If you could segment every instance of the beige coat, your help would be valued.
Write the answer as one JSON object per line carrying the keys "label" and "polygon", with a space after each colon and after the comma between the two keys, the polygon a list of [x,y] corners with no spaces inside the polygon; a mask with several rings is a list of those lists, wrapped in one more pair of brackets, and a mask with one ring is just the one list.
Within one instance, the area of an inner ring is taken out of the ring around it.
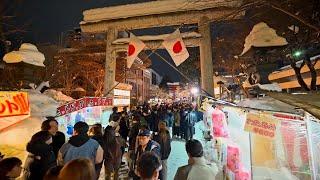
{"label": "beige coat", "polygon": [[198,158],[193,158],[194,163],[186,165],[186,166],[179,167],[174,178],[174,180],[212,180],[219,179],[221,178],[216,175],[219,173],[219,170],[216,164],[207,164],[205,159],[202,157]]}

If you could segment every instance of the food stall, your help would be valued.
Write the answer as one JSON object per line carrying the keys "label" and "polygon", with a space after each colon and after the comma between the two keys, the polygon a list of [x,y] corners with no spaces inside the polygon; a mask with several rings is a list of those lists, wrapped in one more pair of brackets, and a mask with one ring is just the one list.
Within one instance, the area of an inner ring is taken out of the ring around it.
{"label": "food stall", "polygon": [[268,97],[255,100],[251,99],[242,104],[234,105],[225,104],[214,99],[202,101],[201,107],[204,111],[205,116],[204,120],[207,131],[205,132],[210,132],[212,139],[204,141],[206,159],[219,164],[224,169],[225,175],[228,179],[242,180],[259,179],[317,179],[319,177],[319,169],[317,155],[319,151],[319,134],[320,121],[316,118],[305,111],[298,111],[295,107]]}
{"label": "food stall", "polygon": [[108,121],[107,117],[113,105],[113,99],[106,97],[84,97],[68,103],[61,106],[57,108],[57,118],[56,118],[59,123],[59,129],[63,132],[70,136],[71,136],[73,132],[73,128],[74,124],[80,121],[83,121],[89,124],[87,125],[92,125],[96,123],[100,123],[104,126],[108,125]]}

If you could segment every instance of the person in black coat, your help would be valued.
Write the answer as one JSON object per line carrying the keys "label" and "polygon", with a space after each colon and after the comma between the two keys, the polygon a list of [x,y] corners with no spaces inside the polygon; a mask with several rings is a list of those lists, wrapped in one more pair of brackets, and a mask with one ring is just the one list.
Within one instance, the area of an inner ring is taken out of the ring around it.
{"label": "person in black coat", "polygon": [[129,129],[128,118],[129,118],[127,114],[127,112],[123,112],[125,111],[121,112],[121,115],[119,125],[120,126],[119,133],[122,138],[126,141],[127,141],[127,138],[129,133]]}
{"label": "person in black coat", "polygon": [[153,140],[160,144],[160,149],[161,159],[162,169],[160,172],[159,176],[160,180],[167,180],[167,159],[168,159],[171,152],[171,140],[169,131],[166,126],[166,123],[162,121],[159,124],[159,132],[156,132],[153,136]]}
{"label": "person in black coat", "polygon": [[159,114],[157,107],[155,106],[152,110],[151,114],[150,115],[150,130],[154,131],[152,132],[157,132],[158,130],[158,125],[160,118],[158,112]]}
{"label": "person in black coat", "polygon": [[47,117],[46,116],[47,120],[43,121],[41,126],[41,130],[44,131],[48,131],[52,136],[52,144],[51,142],[52,149],[55,155],[55,157],[57,157],[59,150],[64,143],[65,143],[65,138],[66,140],[64,133],[58,131],[58,122],[55,118],[50,116],[51,117]]}
{"label": "person in black coat", "polygon": [[55,156],[51,146],[50,145],[52,142],[52,135],[47,131],[40,131],[33,135],[26,147],[26,149],[29,153],[25,164],[25,171],[24,173],[25,179],[30,180],[42,180],[44,176],[48,169],[57,165]]}
{"label": "person in black coat", "polygon": [[186,139],[185,138],[186,133],[185,135],[186,126],[186,117],[188,112],[187,112],[186,108],[182,107],[180,111],[180,134],[182,139]]}
{"label": "person in black coat", "polygon": [[[101,147],[104,147],[104,144],[102,130],[102,125],[97,123],[98,124],[94,124],[89,131],[89,133],[90,137],[98,142]],[[103,160],[101,163],[95,164],[95,168],[97,176],[97,180],[98,179],[103,165]]]}

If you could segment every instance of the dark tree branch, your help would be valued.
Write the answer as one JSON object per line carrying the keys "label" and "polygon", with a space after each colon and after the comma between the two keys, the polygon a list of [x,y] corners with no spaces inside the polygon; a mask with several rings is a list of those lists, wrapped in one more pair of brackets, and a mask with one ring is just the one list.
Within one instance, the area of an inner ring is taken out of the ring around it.
{"label": "dark tree branch", "polygon": [[293,14],[290,12],[288,12],[288,11],[273,4],[271,4],[271,7],[290,16],[299,21],[310,28],[316,31],[316,33],[319,33],[320,31],[319,27],[313,25],[297,16],[298,15]]}

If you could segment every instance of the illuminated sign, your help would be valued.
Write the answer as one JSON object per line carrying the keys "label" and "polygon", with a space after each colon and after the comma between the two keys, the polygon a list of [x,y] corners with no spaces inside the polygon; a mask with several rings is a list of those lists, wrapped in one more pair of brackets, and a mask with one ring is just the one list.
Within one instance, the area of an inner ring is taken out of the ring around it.
{"label": "illuminated sign", "polygon": [[16,92],[0,91],[0,118],[3,117],[15,116],[26,115],[30,115],[30,108],[28,98],[28,94],[25,92]]}
{"label": "illuminated sign", "polygon": [[125,105],[129,106],[130,104],[130,99],[129,98],[127,99],[116,99],[116,97],[113,101],[114,106],[121,105]]}
{"label": "illuminated sign", "polygon": [[117,96],[125,96],[130,97],[130,91],[126,90],[114,89],[114,95]]}
{"label": "illuminated sign", "polygon": [[62,116],[66,114],[70,114],[71,113],[79,110],[84,108],[96,106],[112,106],[112,98],[102,97],[83,97],[85,98],[78,99],[57,108],[57,116]]}

